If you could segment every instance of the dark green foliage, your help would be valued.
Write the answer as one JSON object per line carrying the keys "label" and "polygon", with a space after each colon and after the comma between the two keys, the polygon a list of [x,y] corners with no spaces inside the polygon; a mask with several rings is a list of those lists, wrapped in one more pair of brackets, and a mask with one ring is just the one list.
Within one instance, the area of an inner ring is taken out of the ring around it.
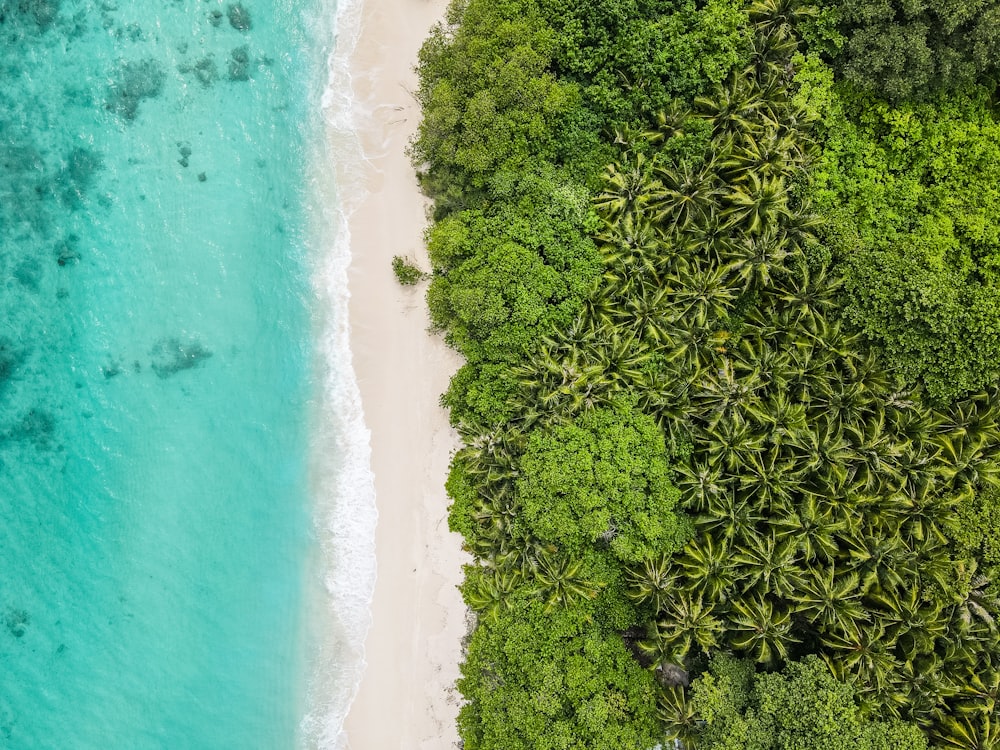
{"label": "dark green foliage", "polygon": [[[993,539],[992,524],[1000,453],[1000,395],[993,386],[991,302],[974,296],[992,285],[997,179],[987,101],[895,109],[841,88],[820,58],[798,56],[800,27],[826,52],[838,46],[830,14],[787,0],[758,0],[742,11],[727,3],[473,1],[453,6],[450,24],[434,33],[420,60],[426,121],[414,148],[440,219],[428,235],[435,276],[427,299],[435,323],[468,360],[442,399],[463,439],[448,482],[451,524],[474,555],[461,591],[478,618],[464,669],[461,732],[467,747],[646,748],[663,739],[649,724],[654,703],[660,724],[688,743],[729,750],[803,748],[923,749],[925,732],[941,748],[995,747],[1000,674]],[[721,650],[753,661],[715,661],[690,691],[682,686]],[[596,693],[616,696],[617,711],[591,701]],[[601,173],[594,165],[613,149],[619,156]],[[638,663],[652,669],[632,683]]]}
{"label": "dark green foliage", "polygon": [[1000,130],[984,91],[973,98],[954,99],[937,105],[908,105],[895,108],[868,98],[840,98],[831,87],[810,80],[816,91],[815,102],[827,126],[826,150],[816,174],[815,205],[829,217],[823,231],[845,277],[845,317],[884,349],[886,362],[909,384],[921,383],[936,400],[948,401],[996,382],[1000,376]]}
{"label": "dark green foliage", "polygon": [[751,37],[742,3],[725,0],[692,1],[589,0],[573,3],[546,2],[542,4],[547,18],[556,31],[557,51],[554,57],[554,68],[563,76],[579,83],[588,106],[600,117],[599,124],[606,127],[618,123],[646,122],[667,106],[674,97],[688,98],[703,93],[744,62],[749,53]]}
{"label": "dark green foliage", "polygon": [[641,126],[675,97],[701,94],[744,63],[750,52],[750,36],[742,4],[733,0],[710,0],[706,3],[627,0],[564,3],[538,0],[498,0],[453,3],[446,24],[435,29],[421,51],[419,98],[425,115],[412,150],[426,189],[435,197],[438,216],[458,208],[481,208],[492,186],[514,179],[544,161],[566,167],[573,179],[592,184],[612,152],[600,136],[615,129]]}
{"label": "dark green foliage", "polygon": [[839,13],[841,30],[847,38],[839,63],[846,78],[891,100],[920,99],[938,91],[955,91],[996,73],[1000,50],[1000,4],[993,0],[842,0],[828,3]]}
{"label": "dark green foliage", "polygon": [[636,663],[617,635],[607,635],[572,618],[571,614],[544,612],[539,605],[530,603],[479,626],[472,636],[458,686],[469,702],[460,710],[459,725],[466,750],[633,750],[653,747],[659,740],[660,732],[654,709],[654,684],[652,675]]}
{"label": "dark green foliage", "polygon": [[420,53],[421,84],[418,93],[424,116],[413,149],[425,189],[436,198],[438,213],[460,207],[480,208],[491,180],[527,171],[537,160],[559,162],[569,153],[564,150],[569,144],[594,149],[597,138],[586,134],[586,124],[574,122],[580,107],[579,87],[557,79],[549,70],[556,45],[555,33],[543,20],[535,2],[508,0],[501,2],[474,2],[451,5],[448,25],[435,28]]}
{"label": "dark green foliage", "polygon": [[702,750],[926,750],[927,740],[917,727],[897,720],[873,721],[865,715],[850,684],[836,680],[822,661],[815,657],[808,657],[800,662],[790,662],[781,673],[756,674],[751,663],[720,655],[712,659],[709,670],[691,685],[691,699],[694,709],[707,723],[699,732],[696,746]]}
{"label": "dark green foliage", "polygon": [[1000,401],[993,390],[936,412],[914,391],[900,391],[859,337],[834,318],[839,284],[814,251],[816,221],[802,197],[805,169],[818,153],[807,129],[812,103],[807,92],[790,100],[782,95],[783,67],[764,64],[697,100],[694,112],[668,114],[647,138],[657,144],[681,137],[689,117],[705,118],[714,126],[706,154],[692,162],[679,161],[667,148],[648,159],[631,153],[609,172],[608,187],[596,200],[608,225],[599,240],[609,270],[576,330],[596,330],[602,322],[636,338],[632,351],[649,351],[644,364],[608,367],[638,392],[641,407],[655,415],[675,442],[691,442],[690,460],[678,467],[684,506],[696,516],[696,537],[673,559],[649,558],[628,577],[637,601],[656,604],[657,621],[639,647],[652,663],[690,663],[690,656],[724,646],[773,668],[801,654],[820,653],[841,680],[852,681],[864,706],[946,732],[952,716],[991,713],[992,699],[955,697],[981,669],[993,674],[997,638],[990,619],[968,615],[995,606],[978,594],[968,574],[960,582],[954,573],[966,559],[947,544],[957,500],[996,485]]}

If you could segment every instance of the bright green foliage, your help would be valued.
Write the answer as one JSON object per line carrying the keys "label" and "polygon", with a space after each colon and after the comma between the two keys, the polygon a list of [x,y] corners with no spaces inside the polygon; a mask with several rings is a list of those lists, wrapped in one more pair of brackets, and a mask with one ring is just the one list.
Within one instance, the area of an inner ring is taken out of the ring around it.
{"label": "bright green foliage", "polygon": [[572,188],[555,184],[547,206],[532,210],[509,209],[487,217],[482,211],[460,211],[440,221],[429,231],[428,246],[435,273],[427,296],[434,325],[447,331],[448,340],[472,362],[518,362],[535,347],[538,338],[556,326],[566,326],[574,319],[597,277],[599,260],[592,241],[580,231],[586,220],[586,205]]}
{"label": "bright green foliage", "polygon": [[538,604],[527,604],[478,626],[471,639],[459,686],[468,703],[460,710],[459,724],[466,750],[632,750],[656,746],[660,733],[655,711],[653,676],[634,661],[617,634],[605,635],[593,627],[574,621],[568,614],[545,612]]}
{"label": "bright green foliage", "polygon": [[790,662],[782,672],[756,675],[751,663],[720,655],[713,658],[709,670],[691,685],[691,701],[695,712],[705,720],[705,727],[700,731],[696,746],[702,750],[926,750],[927,740],[915,725],[899,721],[873,721],[863,715],[852,685],[836,680],[823,662],[815,657],[806,657],[802,662]]}
{"label": "bright green foliage", "polygon": [[414,147],[415,161],[421,166],[424,186],[438,200],[438,212],[464,206],[477,208],[490,181],[499,173],[510,176],[529,169],[533,161],[560,161],[566,147],[575,137],[588,143],[583,148],[595,148],[596,138],[574,130],[573,118],[580,105],[580,91],[574,84],[558,80],[549,70],[557,42],[555,33],[544,21],[535,3],[528,0],[491,1],[452,4],[447,25],[436,27],[420,53],[421,80],[418,95],[424,115]]}
{"label": "bright green foliage", "polygon": [[994,0],[829,0],[828,4],[838,12],[842,31],[848,38],[839,63],[847,79],[896,101],[921,98],[933,92],[957,90],[997,71],[1000,46],[1000,4]]}
{"label": "bright green foliage", "polygon": [[895,108],[868,98],[840,100],[832,89],[816,92],[827,100],[818,104],[825,111],[828,130],[823,160],[816,173],[815,203],[830,219],[823,232],[845,275],[846,317],[885,351],[886,360],[908,383],[921,382],[935,399],[949,400],[996,382],[1000,375],[1000,126],[983,92],[973,99],[957,99],[935,105],[917,105]]}
{"label": "bright green foliage", "polygon": [[517,490],[524,525],[532,537],[576,555],[600,539],[608,542],[615,555],[624,562],[637,562],[658,552],[669,552],[680,548],[688,528],[673,513],[679,494],[670,480],[664,438],[653,419],[625,407],[586,412],[571,423],[532,432],[521,460]]}
{"label": "bright green foliage", "polygon": [[492,363],[474,364],[465,363],[451,379],[448,390],[441,398],[441,404],[449,409],[451,423],[454,427],[464,423],[480,423],[490,425],[497,425],[507,422],[513,415],[513,398],[518,386],[510,371],[509,365],[502,363]]}
{"label": "bright green foliage", "polygon": [[1000,493],[995,490],[988,490],[971,496],[958,507],[960,521],[950,530],[952,535],[961,546],[984,566],[995,567],[1000,565]]}
{"label": "bright green foliage", "polygon": [[[819,58],[798,56],[800,26],[827,53],[838,45],[829,14],[790,0],[755,0],[743,10],[721,0],[695,6],[651,0],[468,0],[430,41],[420,62],[426,123],[414,147],[440,219],[428,236],[435,273],[428,299],[435,323],[468,359],[443,400],[464,440],[449,477],[450,521],[475,557],[461,592],[479,619],[464,668],[461,729],[466,748],[644,748],[658,741],[651,711],[689,745],[722,748],[924,748],[914,722],[941,748],[997,747],[1000,668],[993,534],[967,525],[992,523],[1000,468],[1000,410],[992,313],[1000,205],[996,135],[986,98],[894,109],[846,89]],[[718,651],[734,652],[752,662],[716,662],[687,695],[679,685]],[[596,163],[615,148],[620,154],[601,176]],[[650,106],[663,110],[637,128]]]}

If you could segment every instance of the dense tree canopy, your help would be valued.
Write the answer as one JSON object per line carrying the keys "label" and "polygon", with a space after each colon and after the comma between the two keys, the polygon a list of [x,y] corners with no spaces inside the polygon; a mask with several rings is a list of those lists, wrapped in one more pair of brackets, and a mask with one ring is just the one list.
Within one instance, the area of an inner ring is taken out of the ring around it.
{"label": "dense tree canopy", "polygon": [[827,3],[836,9],[847,42],[839,61],[846,78],[893,100],[920,99],[936,92],[955,91],[997,73],[1000,60],[1000,4],[994,0],[841,0]]}
{"label": "dense tree canopy", "polygon": [[1000,278],[1000,134],[987,80],[993,11],[987,0],[968,3],[828,1],[821,9],[791,0],[493,0],[462,0],[422,52],[420,98],[426,118],[412,151],[437,211],[428,239],[434,273],[427,296],[434,323],[467,359],[443,399],[463,440],[448,481],[451,524],[474,555],[461,592],[478,619],[463,668],[461,730],[466,748],[641,748],[677,738],[714,750],[968,750],[1000,747],[1000,603],[998,599],[1000,474]]}
{"label": "dense tree canopy", "polygon": [[510,210],[491,215],[469,210],[454,213],[435,225],[429,233],[428,246],[436,273],[427,295],[433,323],[446,331],[450,342],[475,364],[483,361],[516,363],[533,349],[539,337],[555,327],[568,325],[576,316],[599,271],[599,257],[593,242],[580,231],[587,209],[584,196],[566,186],[561,196],[557,192],[542,209]]}
{"label": "dense tree canopy", "polygon": [[815,204],[828,217],[822,232],[845,278],[845,316],[884,350],[887,363],[909,384],[922,383],[934,398],[947,401],[995,382],[1000,374],[1000,127],[985,91],[977,90],[975,96],[941,100],[940,104],[890,106],[867,97],[841,97],[827,87],[819,105],[827,128],[826,147],[816,175]]}
{"label": "dense tree canopy", "polygon": [[673,512],[680,494],[671,482],[664,437],[652,418],[620,406],[613,410],[599,410],[583,414],[571,423],[531,433],[521,462],[517,488],[525,526],[539,540],[577,554],[599,540],[606,539],[615,555],[624,562],[636,562],[662,552],[680,549],[688,528],[678,521]]}
{"label": "dense tree canopy", "polygon": [[899,721],[873,721],[865,715],[851,686],[835,679],[822,661],[815,657],[808,657],[800,662],[790,662],[780,673],[756,674],[751,663],[720,655],[712,660],[709,670],[694,682],[691,689],[693,707],[706,723],[697,733],[697,747],[703,750],[927,750],[927,740],[916,726]]}
{"label": "dense tree canopy", "polygon": [[468,702],[461,710],[459,721],[466,750],[632,750],[655,747],[661,737],[655,712],[653,675],[637,664],[618,637],[604,635],[564,613],[546,613],[539,605],[530,603],[479,627],[472,636],[459,685]]}

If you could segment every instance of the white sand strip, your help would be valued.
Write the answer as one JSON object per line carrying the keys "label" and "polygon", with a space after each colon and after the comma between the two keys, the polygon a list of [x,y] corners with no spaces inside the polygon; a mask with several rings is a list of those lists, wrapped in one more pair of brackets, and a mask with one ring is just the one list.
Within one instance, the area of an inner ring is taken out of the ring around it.
{"label": "white sand strip", "polygon": [[345,726],[351,750],[443,750],[457,746],[455,723],[460,699],[454,687],[466,624],[466,611],[457,589],[465,556],[459,536],[448,531],[444,485],[451,453],[458,448],[458,440],[437,400],[461,360],[439,338],[430,335],[423,294],[426,286],[403,288],[396,283],[389,264],[393,255],[411,256],[428,269],[422,238],[428,208],[404,150],[421,116],[414,97],[416,53],[433,23],[444,15],[444,0],[365,0],[362,31],[352,63],[363,145],[368,161],[363,179],[369,193],[350,218],[353,257],[350,272],[351,346],[367,424],[372,434],[372,457],[379,519],[376,535],[378,575],[373,604],[373,624],[365,644],[367,668]]}

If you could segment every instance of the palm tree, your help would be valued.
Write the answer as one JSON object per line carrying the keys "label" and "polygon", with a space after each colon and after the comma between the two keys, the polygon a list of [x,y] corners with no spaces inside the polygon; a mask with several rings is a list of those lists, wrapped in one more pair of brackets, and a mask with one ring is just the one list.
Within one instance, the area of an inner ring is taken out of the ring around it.
{"label": "palm tree", "polygon": [[570,607],[581,599],[593,599],[597,597],[603,584],[585,579],[580,574],[583,564],[582,560],[571,560],[565,555],[552,550],[542,549],[533,558],[534,585],[538,593],[545,601],[547,610],[552,610],[558,606]]}
{"label": "palm tree", "polygon": [[714,361],[718,349],[726,340],[691,318],[680,317],[672,322],[666,329],[666,340],[663,353],[667,362],[675,366],[680,380],[692,378],[696,373],[706,368]]}
{"label": "palm tree", "polygon": [[727,592],[736,580],[733,561],[728,545],[705,533],[699,538],[689,543],[675,560],[675,565],[680,577],[680,584],[685,590],[701,592],[710,601],[718,601],[725,598]]}
{"label": "palm tree", "polygon": [[657,260],[667,249],[657,234],[653,226],[644,215],[630,212],[615,221],[605,221],[604,229],[594,237],[606,266],[617,266],[629,274],[640,271],[657,278]]}
{"label": "palm tree", "polygon": [[852,628],[846,631],[836,630],[823,631],[820,635],[820,642],[824,649],[823,658],[831,667],[835,673],[841,676],[853,675],[861,678],[864,683],[877,687],[886,682],[897,667],[897,662],[887,647],[884,628],[878,620],[873,620],[870,624],[860,628]]}
{"label": "palm tree", "polygon": [[726,268],[697,268],[690,272],[669,280],[673,288],[672,303],[675,307],[675,313],[678,318],[687,318],[693,320],[698,326],[705,326],[708,322],[726,316],[736,297],[736,289],[728,283],[729,272]]}
{"label": "palm tree", "polygon": [[786,534],[797,541],[804,563],[832,562],[840,550],[838,535],[846,533],[848,524],[844,517],[839,517],[827,500],[811,493],[806,493],[800,500],[795,513],[772,520],[772,524],[778,534]]}
{"label": "palm tree", "polygon": [[966,434],[955,435],[938,435],[932,441],[939,449],[938,457],[944,464],[939,470],[939,474],[960,495],[971,496],[977,488],[984,486],[1000,486],[1000,467],[991,454],[993,449],[987,450],[986,436]]}
{"label": "palm tree", "polygon": [[757,661],[766,665],[773,665],[788,658],[788,649],[800,639],[792,633],[792,620],[788,610],[776,605],[770,597],[755,597],[735,601],[728,617],[729,643],[735,649],[746,652]]}
{"label": "palm tree", "polygon": [[676,485],[680,489],[685,506],[698,511],[706,511],[711,505],[714,499],[727,493],[726,481],[723,480],[721,468],[707,463],[681,463],[675,469],[677,474]]}
{"label": "palm tree", "polygon": [[680,662],[696,646],[705,652],[718,646],[718,640],[723,630],[723,623],[715,615],[713,606],[705,602],[701,595],[686,591],[680,591],[677,595],[671,598],[661,612],[651,639],[639,642],[638,646],[646,655],[653,658],[656,663],[667,661]]}
{"label": "palm tree", "polygon": [[691,115],[690,110],[679,100],[674,99],[666,107],[656,115],[656,129],[644,132],[643,137],[651,144],[659,144],[676,136],[684,135],[687,122]]}
{"label": "palm tree", "polygon": [[943,704],[944,700],[954,694],[955,690],[948,682],[940,667],[939,662],[931,656],[918,662],[910,660],[903,661],[891,677],[889,690],[894,694],[892,699],[904,708],[909,718],[925,726],[931,723],[933,716]]}
{"label": "palm tree", "polygon": [[857,574],[852,572],[838,575],[834,565],[809,569],[804,581],[790,596],[794,604],[796,613],[803,615],[807,621],[823,630],[857,635],[857,631],[869,619],[861,602],[861,595],[858,587],[859,581]]}
{"label": "palm tree", "polygon": [[898,593],[884,591],[880,592],[871,591],[866,594],[866,601],[870,606],[872,613],[884,626],[887,637],[894,643],[897,654],[911,661],[919,656],[933,653],[936,638],[945,636],[948,629],[948,621],[939,605],[923,601],[921,588],[915,582]]}
{"label": "palm tree", "polygon": [[931,732],[936,747],[942,750],[996,750],[1000,745],[1000,724],[994,715],[984,714],[975,717],[965,716],[957,717],[944,715]]}
{"label": "palm tree", "polygon": [[605,188],[594,200],[595,207],[609,220],[614,220],[630,213],[642,212],[650,194],[659,190],[660,186],[656,180],[651,179],[646,158],[641,154],[636,154],[634,157],[608,166],[605,171]]}
{"label": "palm tree", "polygon": [[762,450],[765,444],[765,435],[755,432],[747,422],[734,420],[722,420],[713,428],[705,430],[705,436],[708,440],[705,451],[706,457],[711,464],[719,464],[725,471],[734,472],[741,466],[745,466],[752,456]]}
{"label": "palm tree", "polygon": [[784,179],[780,177],[761,178],[751,172],[745,183],[731,186],[725,198],[731,207],[723,211],[723,216],[728,218],[731,226],[738,226],[744,231],[751,234],[760,233],[763,229],[772,227],[780,220],[787,217],[791,214],[788,204],[788,194]]}
{"label": "palm tree", "polygon": [[848,565],[859,574],[862,593],[867,595],[871,592],[891,594],[905,587],[903,574],[911,564],[910,554],[899,536],[870,535],[863,533],[859,535],[842,535],[840,539],[846,549]]}
{"label": "palm tree", "polygon": [[766,228],[757,235],[748,235],[732,247],[727,268],[741,279],[745,290],[770,286],[774,277],[785,271],[784,264],[788,256],[786,237],[778,228],[772,225]]}
{"label": "palm tree", "polygon": [[980,622],[993,631],[997,630],[996,614],[1000,612],[1000,598],[991,592],[989,578],[977,572],[978,566],[977,562],[973,559],[966,570],[966,565],[961,561],[957,563],[959,579],[966,579],[965,590],[953,605],[953,614],[960,622],[963,630],[969,630],[975,622]]}
{"label": "palm tree", "polygon": [[464,583],[460,587],[465,601],[483,620],[496,621],[503,610],[511,608],[510,596],[518,587],[521,581],[520,573],[515,569],[502,569],[494,567],[486,567],[466,566]]}
{"label": "palm tree", "polygon": [[766,521],[761,509],[755,504],[731,491],[727,491],[710,499],[706,511],[696,518],[698,528],[702,529],[732,545],[737,537],[746,542],[751,540],[757,535],[757,527]]}
{"label": "palm tree", "polygon": [[780,449],[773,447],[769,450],[756,453],[743,452],[743,472],[740,477],[740,489],[751,493],[759,504],[773,517],[778,516],[777,510],[787,508],[789,512],[780,515],[790,515],[792,499],[798,494],[801,488],[801,479],[793,469],[794,463],[783,458]]}
{"label": "palm tree", "polygon": [[799,560],[796,540],[786,537],[779,540],[774,532],[766,536],[753,536],[741,539],[741,543],[733,557],[733,563],[739,567],[743,583],[744,595],[752,591],[762,595],[767,595],[787,597],[802,586],[802,575],[798,566]]}
{"label": "palm tree", "polygon": [[695,169],[685,162],[675,169],[659,168],[655,172],[658,178],[655,191],[651,194],[648,203],[656,223],[672,229],[685,228],[698,222],[711,214],[717,202],[723,194],[711,170],[705,167]]}
{"label": "palm tree", "polygon": [[696,97],[694,101],[698,116],[710,120],[717,136],[729,133],[737,134],[754,133],[762,128],[760,110],[763,104],[763,100],[747,79],[733,76],[727,83],[716,88],[712,95]]}
{"label": "palm tree", "polygon": [[628,586],[627,595],[635,601],[651,604],[655,612],[660,612],[670,597],[674,595],[678,585],[678,577],[671,565],[670,554],[661,554],[656,556],[645,559],[640,565],[631,567],[626,571],[626,579]]}
{"label": "palm tree", "polygon": [[686,693],[682,686],[671,686],[666,688],[658,695],[657,706],[657,714],[665,727],[666,739],[679,742],[680,746],[688,750],[695,750],[700,733],[701,722],[691,702],[687,700]]}
{"label": "palm tree", "polygon": [[788,135],[782,137],[772,130],[759,139],[747,141],[741,147],[733,149],[729,156],[719,164],[726,181],[731,183],[745,181],[752,173],[766,177],[780,177],[789,178],[795,174],[797,167],[790,155],[796,140]]}
{"label": "palm tree", "polygon": [[1000,670],[991,667],[985,669],[971,670],[964,670],[959,680],[955,681],[956,689],[956,699],[953,706],[954,713],[963,716],[971,716],[980,715],[995,716],[997,708],[1000,704]]}
{"label": "palm tree", "polygon": [[758,34],[766,34],[779,33],[785,35],[791,35],[801,22],[817,16],[819,12],[815,6],[805,4],[800,0],[755,0],[748,9],[748,14],[751,21],[756,27]]}

